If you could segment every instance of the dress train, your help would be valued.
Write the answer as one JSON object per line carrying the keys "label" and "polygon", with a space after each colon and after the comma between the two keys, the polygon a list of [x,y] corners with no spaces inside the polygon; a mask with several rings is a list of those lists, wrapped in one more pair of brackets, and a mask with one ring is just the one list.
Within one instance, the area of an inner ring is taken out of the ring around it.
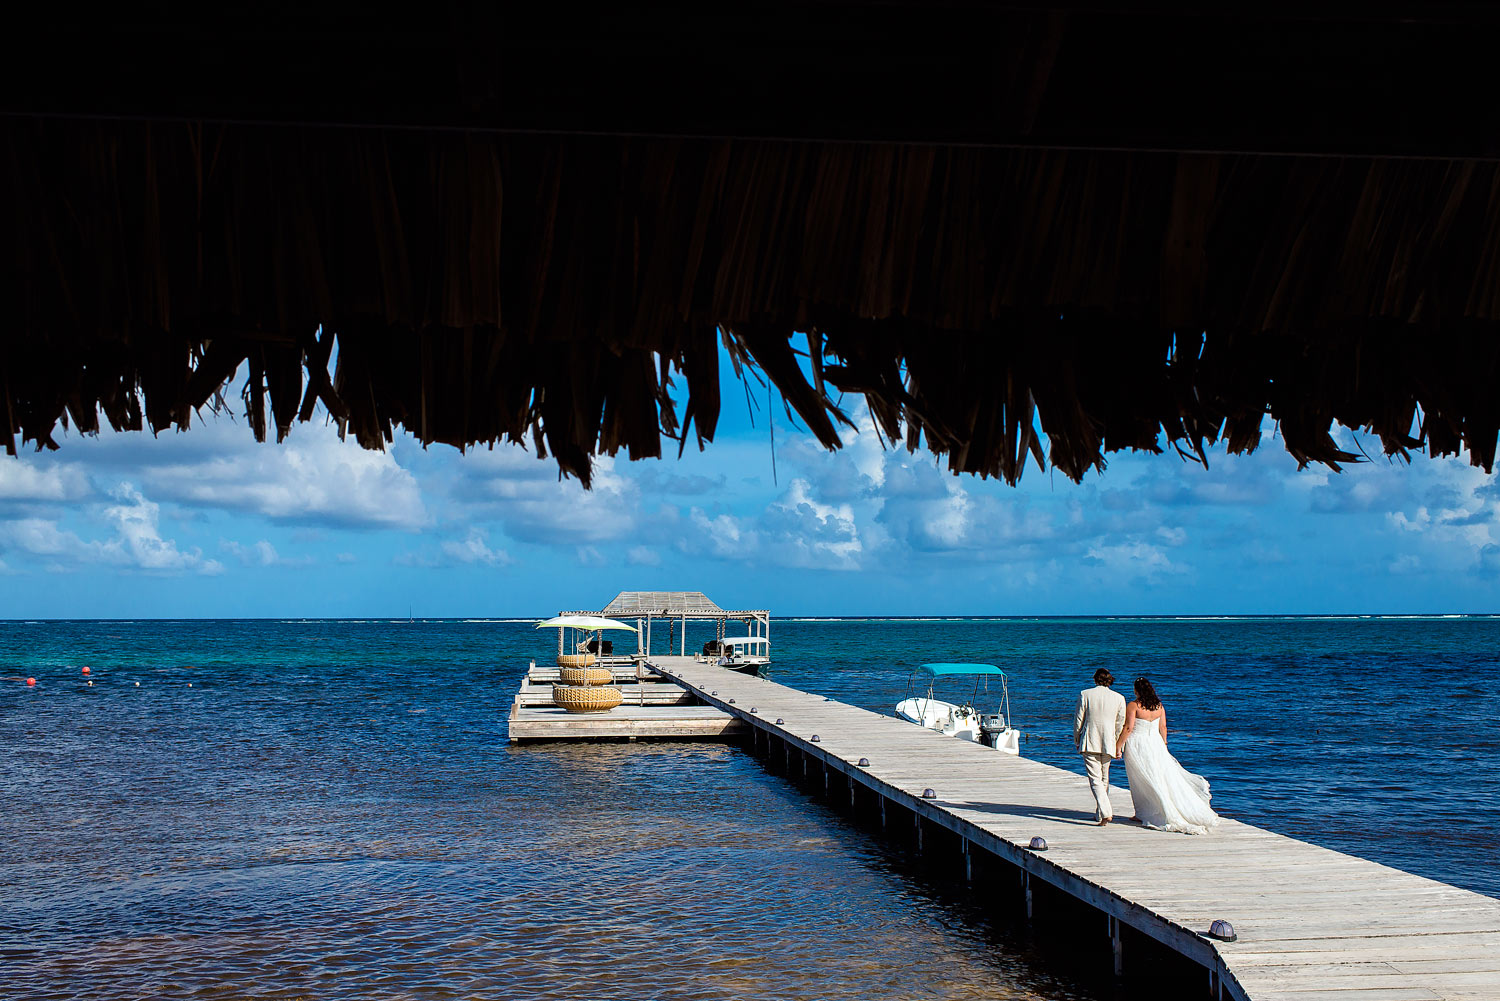
{"label": "dress train", "polygon": [[1148,828],[1188,834],[1205,834],[1218,825],[1220,819],[1210,806],[1210,786],[1206,779],[1188,771],[1171,755],[1161,736],[1158,719],[1149,720],[1137,719],[1124,749],[1123,756],[1129,787],[1137,816]]}

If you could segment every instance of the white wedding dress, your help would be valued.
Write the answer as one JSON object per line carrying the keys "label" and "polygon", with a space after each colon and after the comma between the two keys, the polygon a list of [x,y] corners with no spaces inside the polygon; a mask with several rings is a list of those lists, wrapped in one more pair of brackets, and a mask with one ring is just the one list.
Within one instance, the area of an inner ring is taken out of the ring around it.
{"label": "white wedding dress", "polygon": [[1170,753],[1161,735],[1158,718],[1150,720],[1136,719],[1123,751],[1123,759],[1136,815],[1148,828],[1188,834],[1205,834],[1219,823],[1220,819],[1210,806],[1210,786],[1205,779],[1184,769]]}

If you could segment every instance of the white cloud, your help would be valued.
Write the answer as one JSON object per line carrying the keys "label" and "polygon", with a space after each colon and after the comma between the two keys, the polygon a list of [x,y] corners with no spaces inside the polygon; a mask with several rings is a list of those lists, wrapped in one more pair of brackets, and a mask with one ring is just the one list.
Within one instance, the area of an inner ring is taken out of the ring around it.
{"label": "white cloud", "polygon": [[1147,578],[1165,574],[1186,573],[1186,568],[1174,564],[1159,547],[1142,542],[1132,542],[1117,544],[1100,544],[1087,547],[1086,561],[1103,568],[1110,574],[1122,578]]}
{"label": "white cloud", "polygon": [[0,501],[66,501],[79,499],[91,493],[89,481],[81,466],[74,463],[40,464],[18,458],[0,460]]}
{"label": "white cloud", "polygon": [[1184,462],[1169,455],[1155,456],[1148,459],[1141,473],[1129,483],[1130,490],[1146,502],[1161,506],[1208,506],[1259,507],[1273,503],[1280,497],[1291,460],[1283,452],[1280,459],[1265,456],[1249,457],[1229,455],[1213,456],[1207,470],[1194,462]]}
{"label": "white cloud", "polygon": [[1397,511],[1387,512],[1386,519],[1395,529],[1410,532],[1421,532],[1430,527],[1432,519],[1425,507],[1419,507],[1410,517],[1403,511]]}
{"label": "white cloud", "polygon": [[873,520],[887,528],[891,540],[914,558],[960,558],[967,561],[1014,562],[1039,558],[1044,543],[1056,548],[1088,530],[1079,508],[1067,508],[1063,522],[1033,507],[1028,495],[998,484],[963,480],[939,470],[935,465],[902,459],[893,462],[887,471],[885,497]]}
{"label": "white cloud", "polygon": [[130,483],[121,483],[108,493],[117,502],[99,511],[102,520],[114,529],[114,537],[102,540],[85,540],[72,531],[61,528],[57,522],[40,518],[26,518],[0,523],[0,543],[34,556],[50,557],[50,565],[62,569],[72,566],[109,565],[162,573],[195,572],[212,575],[222,573],[224,568],[218,561],[204,558],[199,549],[182,550],[171,540],[161,536],[159,505],[148,499]]}
{"label": "white cloud", "polygon": [[1414,554],[1402,554],[1391,561],[1388,568],[1391,573],[1401,575],[1419,572],[1422,564],[1420,558]]}
{"label": "white cloud", "polygon": [[248,566],[255,565],[267,566],[274,565],[277,560],[277,554],[273,546],[267,540],[262,540],[251,546],[245,546],[231,540],[223,540],[220,545],[222,550],[236,557],[243,564]]}
{"label": "white cloud", "polygon": [[798,478],[793,480],[784,494],[767,509],[761,521],[763,537],[772,559],[780,565],[805,568],[851,570],[859,569],[863,549],[852,505],[847,503],[834,505],[824,503],[813,497],[807,480]]}
{"label": "white cloud", "polygon": [[1426,460],[1418,458],[1411,466],[1391,470],[1378,466],[1370,472],[1358,470],[1373,479],[1388,483],[1396,472],[1402,475],[1402,482],[1369,505],[1374,509],[1385,505],[1384,522],[1394,532],[1410,540],[1402,543],[1403,549],[1416,545],[1418,553],[1404,553],[1389,564],[1393,573],[1413,572],[1416,568],[1473,571],[1483,578],[1491,575],[1492,560],[1485,555],[1500,542],[1500,506],[1494,481],[1482,471],[1456,460]]}
{"label": "white cloud", "polygon": [[860,433],[844,449],[856,471],[876,489],[884,485],[887,461],[893,455],[883,445],[867,408],[861,403],[859,413],[853,416]]}
{"label": "white cloud", "polygon": [[639,490],[634,481],[618,472],[614,460],[606,456],[595,460],[591,490],[585,491],[576,480],[559,481],[556,465],[550,460],[538,460],[517,446],[498,446],[492,450],[473,451],[458,460],[458,478],[452,489],[454,499],[464,506],[467,517],[482,514],[500,521],[511,538],[524,542],[573,545],[622,541],[637,527]]}
{"label": "white cloud", "polygon": [[204,560],[200,550],[179,551],[173,541],[161,537],[159,529],[160,505],[145,498],[140,491],[128,483],[122,483],[109,494],[120,503],[104,509],[104,517],[115,525],[119,537],[108,544],[125,555],[128,562],[143,569],[166,571],[196,570],[205,573],[222,573],[222,565],[213,560]]}
{"label": "white cloud", "polygon": [[141,480],[151,495],[182,504],[248,512],[279,521],[330,524],[343,527],[417,530],[430,522],[415,478],[397,463],[391,453],[368,451],[353,441],[340,441],[333,426],[300,424],[283,444],[256,444],[245,429],[226,422],[212,422],[191,432],[210,440],[185,462],[177,449],[135,446]]}
{"label": "white cloud", "polygon": [[314,563],[313,559],[307,556],[291,559],[282,557],[268,540],[260,540],[252,545],[246,546],[232,540],[221,540],[220,549],[235,557],[245,566],[305,566]]}
{"label": "white cloud", "polygon": [[785,459],[809,485],[813,493],[824,500],[843,501],[875,496],[885,484],[888,465],[906,458],[904,452],[885,449],[866,406],[862,402],[850,416],[858,429],[858,434],[845,434],[845,446],[837,452],[830,452],[815,440],[807,437],[796,438],[783,454]]}
{"label": "white cloud", "polygon": [[1186,530],[1180,527],[1161,526],[1156,529],[1155,535],[1165,546],[1180,547],[1186,543],[1188,538]]}
{"label": "white cloud", "polygon": [[441,545],[440,550],[447,559],[455,563],[497,567],[510,565],[514,561],[504,549],[491,549],[487,543],[487,535],[483,529],[473,526],[463,540],[446,540]]}
{"label": "white cloud", "polygon": [[754,554],[758,548],[758,537],[742,526],[739,519],[727,513],[711,516],[698,507],[690,508],[688,523],[692,531],[682,533],[677,540],[677,549],[691,555],[704,554],[730,559],[741,558]]}
{"label": "white cloud", "polygon": [[0,525],[0,540],[7,546],[35,556],[59,557],[74,562],[86,564],[115,562],[102,542],[94,541],[86,542],[73,532],[62,530],[56,521],[39,518],[21,518]]}
{"label": "white cloud", "polygon": [[632,546],[627,552],[627,562],[636,566],[654,567],[662,565],[661,555],[654,550],[645,546]]}

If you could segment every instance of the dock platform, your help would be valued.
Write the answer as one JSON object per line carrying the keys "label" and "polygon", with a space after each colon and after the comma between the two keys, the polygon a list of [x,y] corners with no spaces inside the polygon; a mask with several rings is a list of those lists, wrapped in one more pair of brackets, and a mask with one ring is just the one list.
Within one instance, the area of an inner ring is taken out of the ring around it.
{"label": "dock platform", "polygon": [[[940,838],[966,866],[979,855],[995,858],[1016,872],[1029,917],[1034,889],[1044,884],[1100,912],[1098,928],[1079,928],[1080,941],[1113,949],[1116,972],[1129,962],[1131,935],[1144,935],[1204,968],[1207,997],[1260,1001],[1495,1001],[1500,998],[1500,900],[1227,819],[1212,834],[1196,837],[1156,832],[1127,822],[1095,826],[1092,798],[1083,775],[925,730],[907,722],[685,657],[651,657],[650,665],[702,703],[742,723],[754,748],[821,783],[829,795],[864,801],[887,826],[901,824],[936,849]],[[1231,943],[1206,935],[1215,919],[1231,921],[1239,938]],[[1117,817],[1131,816],[1129,793],[1114,792]],[[1026,847],[1036,835],[1047,840],[1044,853]]]}
{"label": "dock platform", "polygon": [[704,703],[687,689],[635,664],[610,665],[625,702],[617,708],[603,713],[572,713],[553,704],[551,686],[558,676],[557,667],[532,665],[514,698],[508,718],[508,736],[515,742],[617,739],[622,740],[720,738],[744,736],[750,729],[736,716]]}

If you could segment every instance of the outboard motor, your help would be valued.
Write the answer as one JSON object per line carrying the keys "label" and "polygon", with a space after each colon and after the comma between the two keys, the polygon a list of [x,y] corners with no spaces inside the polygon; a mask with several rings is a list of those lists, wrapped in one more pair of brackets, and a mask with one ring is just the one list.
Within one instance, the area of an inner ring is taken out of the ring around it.
{"label": "outboard motor", "polygon": [[981,714],[980,719],[981,740],[990,747],[1000,747],[1001,735],[1008,730],[1003,714]]}

